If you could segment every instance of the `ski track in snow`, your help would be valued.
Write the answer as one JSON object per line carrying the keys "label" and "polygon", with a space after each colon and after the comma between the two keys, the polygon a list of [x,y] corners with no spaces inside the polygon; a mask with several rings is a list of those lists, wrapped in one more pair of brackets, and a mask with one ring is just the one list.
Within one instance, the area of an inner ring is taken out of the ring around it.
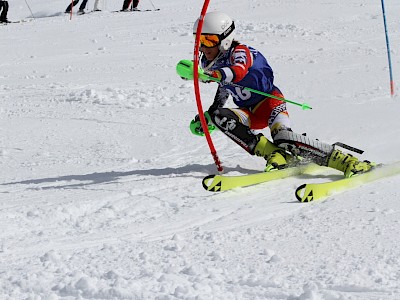
{"label": "ski track in snow", "polygon": [[[0,97],[0,299],[65,299],[287,299],[291,300],[400,299],[399,189],[400,177],[394,177],[334,196],[317,203],[299,204],[294,197],[295,188],[306,181],[324,181],[338,177],[330,173],[314,178],[306,175],[216,194],[202,190],[201,179],[216,170],[205,140],[191,135],[187,126],[197,112],[191,83],[179,79],[174,72],[179,59],[191,59],[193,49],[192,26],[200,11],[202,2],[193,3],[181,0],[156,3],[160,12],[111,14],[121,3],[107,3],[106,11],[68,18],[61,4],[39,0],[31,4],[36,21],[1,26]],[[274,0],[228,1],[211,1],[210,10],[224,10],[237,20],[237,39],[260,50],[266,55],[275,71],[276,83],[289,99],[311,104],[313,111],[303,111],[291,105],[290,110],[294,129],[330,143],[341,141],[366,150],[362,158],[387,163],[399,160],[398,150],[400,146],[399,97],[390,98],[386,52],[380,4],[356,0],[319,2]],[[244,174],[263,170],[264,160],[248,155],[217,131],[212,137],[227,174]],[[400,40],[399,3],[387,0],[386,4],[395,80],[400,76],[398,45]],[[10,3],[9,19],[15,20],[27,18],[26,4],[19,0]],[[201,85],[203,106],[208,108],[214,95],[215,85]],[[150,8],[150,2],[140,1],[142,9]]]}

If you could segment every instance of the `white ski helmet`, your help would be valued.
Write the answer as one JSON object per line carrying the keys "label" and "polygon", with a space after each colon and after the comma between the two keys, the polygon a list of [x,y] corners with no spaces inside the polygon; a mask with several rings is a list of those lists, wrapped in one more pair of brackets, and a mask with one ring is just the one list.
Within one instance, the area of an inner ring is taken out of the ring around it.
{"label": "white ski helmet", "polygon": [[[218,46],[220,51],[227,51],[230,47],[234,38],[234,32],[235,26],[234,22],[227,14],[220,12],[214,11],[216,12],[210,12],[205,15],[201,35],[217,35],[219,38],[219,42]],[[195,23],[193,29],[193,34],[196,34],[197,29],[198,25],[199,19]]]}

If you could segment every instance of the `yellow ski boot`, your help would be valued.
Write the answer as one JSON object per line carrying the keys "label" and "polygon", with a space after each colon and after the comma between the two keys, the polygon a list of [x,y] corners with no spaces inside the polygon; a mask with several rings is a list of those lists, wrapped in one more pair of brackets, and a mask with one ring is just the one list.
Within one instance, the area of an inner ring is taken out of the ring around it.
{"label": "yellow ski boot", "polygon": [[375,164],[368,161],[360,161],[355,157],[350,154],[346,154],[338,150],[333,150],[329,157],[327,166],[343,172],[345,177],[348,178],[361,173],[368,172],[371,168],[375,166]]}
{"label": "yellow ski boot", "polygon": [[264,157],[267,161],[265,170],[263,171],[268,172],[285,168],[287,165],[287,160],[292,157],[282,149],[278,147],[267,139],[265,136],[261,136],[256,146],[254,151],[256,156]]}

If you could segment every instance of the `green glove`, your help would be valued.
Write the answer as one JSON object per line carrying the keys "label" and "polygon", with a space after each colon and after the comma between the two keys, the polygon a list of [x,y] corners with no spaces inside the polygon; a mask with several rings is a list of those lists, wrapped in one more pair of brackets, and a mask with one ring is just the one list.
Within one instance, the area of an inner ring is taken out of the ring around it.
{"label": "green glove", "polygon": [[[192,120],[190,124],[190,130],[194,135],[203,136],[205,135],[202,127],[200,119],[198,115],[196,115],[195,119]],[[207,110],[204,114],[205,117],[207,122],[208,128],[208,132],[209,130],[210,134],[217,128],[212,124],[210,115],[209,114]]]}

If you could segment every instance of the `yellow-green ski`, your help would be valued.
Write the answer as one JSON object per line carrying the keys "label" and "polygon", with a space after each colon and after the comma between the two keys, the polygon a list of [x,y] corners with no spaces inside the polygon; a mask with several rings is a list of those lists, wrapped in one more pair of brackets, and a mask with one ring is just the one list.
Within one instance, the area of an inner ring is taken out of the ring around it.
{"label": "yellow-green ski", "polygon": [[301,202],[308,202],[325,198],[338,193],[355,188],[359,187],[365,184],[384,178],[400,174],[400,161],[392,164],[384,165],[380,165],[367,172],[353,177],[336,180],[331,182],[321,183],[303,184],[297,188],[295,194],[297,199]]}
{"label": "yellow-green ski", "polygon": [[312,163],[308,164],[270,172],[262,172],[254,174],[236,176],[218,175],[210,175],[204,178],[202,182],[204,188],[209,191],[215,192],[219,192],[228,190],[239,187],[244,187],[261,183],[284,178],[303,174],[308,173],[312,173],[316,171],[322,167]]}

